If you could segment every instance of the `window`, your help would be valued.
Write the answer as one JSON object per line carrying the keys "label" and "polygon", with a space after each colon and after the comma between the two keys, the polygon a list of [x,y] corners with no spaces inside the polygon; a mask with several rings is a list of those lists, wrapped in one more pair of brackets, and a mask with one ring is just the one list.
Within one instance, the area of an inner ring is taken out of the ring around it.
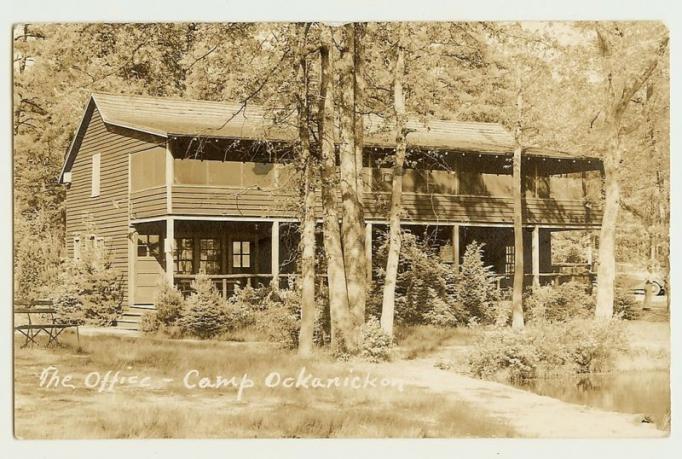
{"label": "window", "polygon": [[221,274],[221,259],[222,257],[220,239],[209,238],[211,239],[200,239],[200,253],[199,268],[200,272],[204,272],[207,274]]}
{"label": "window", "polygon": [[92,155],[92,166],[91,189],[91,197],[96,197],[100,195],[100,176],[101,154],[99,153]]}
{"label": "window", "polygon": [[138,238],[137,253],[138,257],[153,257],[160,258],[161,254],[161,241],[160,235],[156,234],[138,234]]}
{"label": "window", "polygon": [[193,260],[194,242],[192,238],[176,238],[176,244],[174,256],[175,268],[175,272],[179,274],[192,274],[194,266]]}
{"label": "window", "polygon": [[250,268],[251,264],[251,241],[232,241],[232,253],[233,267],[238,268]]}
{"label": "window", "polygon": [[81,256],[81,243],[80,236],[74,236],[73,241],[73,256],[74,260],[80,260]]}
{"label": "window", "polygon": [[512,245],[506,245],[505,248],[505,274],[513,274],[515,265],[515,247]]}
{"label": "window", "polygon": [[94,234],[89,234],[86,239],[86,248],[91,251],[98,250],[104,250],[104,237],[99,237]]}
{"label": "window", "polygon": [[131,176],[131,191],[137,191],[165,185],[165,158],[166,152],[162,149],[151,151],[145,151],[132,154],[130,158]]}

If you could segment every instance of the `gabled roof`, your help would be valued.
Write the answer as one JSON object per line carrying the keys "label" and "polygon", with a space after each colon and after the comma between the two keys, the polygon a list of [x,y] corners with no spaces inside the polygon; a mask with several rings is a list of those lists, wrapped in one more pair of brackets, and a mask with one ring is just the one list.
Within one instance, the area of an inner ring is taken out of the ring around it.
{"label": "gabled roof", "polygon": [[[291,141],[296,139],[297,130],[292,121],[275,123],[269,114],[259,107],[249,104],[245,106],[235,103],[130,95],[117,95],[97,93],[91,95],[85,114],[67,154],[59,179],[61,183],[65,171],[70,167],[80,146],[92,109],[96,106],[105,124],[134,130],[165,138],[191,136],[278,141]],[[505,154],[512,153],[514,146],[513,136],[501,124],[436,120],[424,122],[414,118],[407,121],[410,132],[406,138],[410,147]],[[383,119],[375,115],[365,117],[365,142],[367,146],[390,147],[395,145],[394,133]],[[579,156],[562,152],[534,149],[528,151],[529,155],[565,158],[579,158]]]}

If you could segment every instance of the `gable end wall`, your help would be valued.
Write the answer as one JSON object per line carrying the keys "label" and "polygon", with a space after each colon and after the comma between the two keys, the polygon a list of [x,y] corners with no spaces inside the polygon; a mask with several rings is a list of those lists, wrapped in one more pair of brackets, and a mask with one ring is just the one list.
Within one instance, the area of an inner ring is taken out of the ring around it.
{"label": "gable end wall", "polygon": [[[114,269],[119,273],[123,281],[125,296],[123,304],[127,304],[128,262],[129,193],[129,154],[137,152],[158,149],[165,149],[165,139],[145,135],[126,130],[105,125],[96,107],[92,106],[88,110],[90,118],[75,159],[71,168],[71,184],[66,194],[66,243],[68,256],[73,258],[73,237],[78,234],[85,235],[87,222],[92,222],[97,227],[96,236],[104,237],[106,246],[112,253]],[[97,153],[101,154],[100,179],[100,196],[91,197],[92,156]]]}

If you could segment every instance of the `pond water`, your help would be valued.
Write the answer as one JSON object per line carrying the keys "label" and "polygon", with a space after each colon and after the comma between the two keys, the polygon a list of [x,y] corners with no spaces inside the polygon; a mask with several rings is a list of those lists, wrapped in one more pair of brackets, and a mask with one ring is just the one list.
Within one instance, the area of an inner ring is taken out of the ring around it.
{"label": "pond water", "polygon": [[557,379],[541,379],[533,380],[521,386],[522,389],[561,400],[566,402],[589,406],[609,411],[647,415],[660,429],[669,429],[668,418],[670,411],[670,376],[668,371],[644,371],[607,374],[598,374],[582,375]]}

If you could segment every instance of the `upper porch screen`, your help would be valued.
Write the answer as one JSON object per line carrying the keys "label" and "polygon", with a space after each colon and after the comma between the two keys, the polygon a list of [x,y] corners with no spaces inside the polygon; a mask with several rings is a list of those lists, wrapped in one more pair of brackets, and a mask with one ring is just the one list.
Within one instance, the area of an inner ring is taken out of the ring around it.
{"label": "upper porch screen", "polygon": [[130,184],[132,192],[164,185],[165,181],[165,149],[156,149],[152,151],[145,151],[131,154],[130,170],[131,178]]}

